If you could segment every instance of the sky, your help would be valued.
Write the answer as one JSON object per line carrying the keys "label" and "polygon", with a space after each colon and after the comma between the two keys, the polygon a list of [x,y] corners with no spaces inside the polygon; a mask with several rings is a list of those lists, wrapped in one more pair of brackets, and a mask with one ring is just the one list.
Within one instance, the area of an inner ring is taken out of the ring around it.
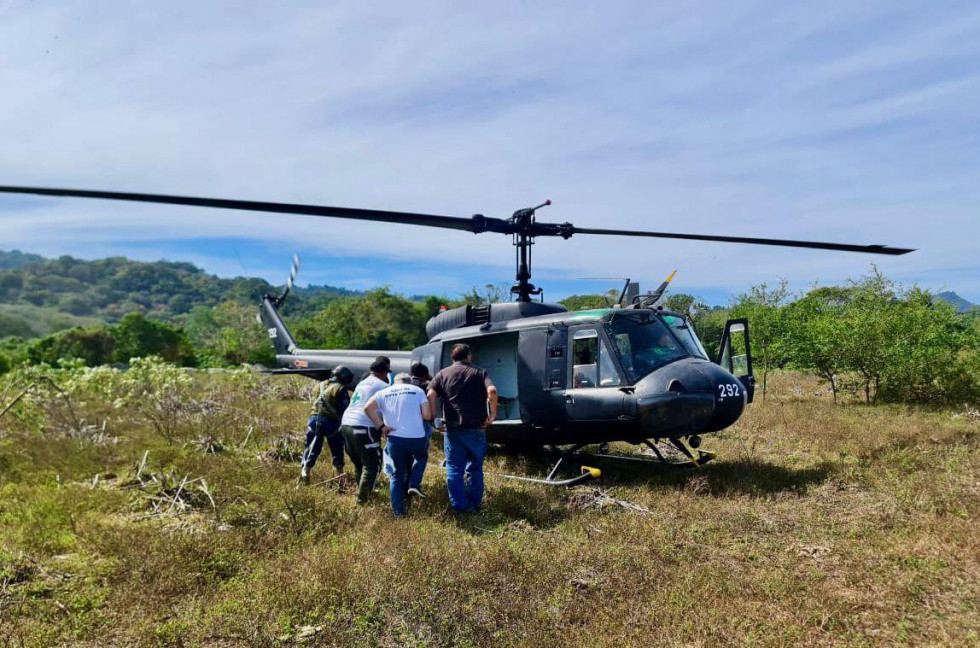
{"label": "sky", "polygon": [[[599,227],[815,240],[918,248],[901,258],[700,242],[577,236],[570,240],[540,239],[534,247],[534,278],[549,299],[613,287],[628,276],[651,288],[676,267],[675,289],[720,303],[756,284],[787,280],[794,290],[860,277],[874,264],[898,281],[980,300],[980,8],[977,2],[738,2],[256,3],[250,2],[82,3],[0,0],[0,183],[162,193],[384,209],[467,217],[477,213],[500,217],[551,198],[538,219]],[[304,260],[299,281],[361,289],[385,284],[407,294],[459,294],[474,285],[511,283],[514,257],[509,237],[327,219],[82,200],[0,196],[0,247],[57,256],[187,260],[221,276],[254,275],[282,284],[294,251]]]}

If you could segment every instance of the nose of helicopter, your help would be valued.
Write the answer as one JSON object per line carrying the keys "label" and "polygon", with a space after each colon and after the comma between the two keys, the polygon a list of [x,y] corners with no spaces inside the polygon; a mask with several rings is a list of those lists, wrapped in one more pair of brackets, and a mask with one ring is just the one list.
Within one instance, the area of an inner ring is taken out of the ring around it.
{"label": "nose of helicopter", "polygon": [[695,358],[687,358],[670,364],[651,373],[636,384],[637,415],[644,430],[652,437],[683,433],[716,431],[728,427],[739,418],[746,404],[744,389],[736,378],[716,364]]}

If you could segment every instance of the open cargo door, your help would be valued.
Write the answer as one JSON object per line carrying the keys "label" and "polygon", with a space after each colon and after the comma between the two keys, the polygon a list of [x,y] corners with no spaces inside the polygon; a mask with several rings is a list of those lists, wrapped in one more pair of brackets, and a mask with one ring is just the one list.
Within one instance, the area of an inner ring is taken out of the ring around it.
{"label": "open cargo door", "polygon": [[747,394],[747,402],[753,402],[755,380],[753,375],[748,320],[744,318],[739,318],[727,321],[722,338],[717,363],[736,377],[742,384]]}

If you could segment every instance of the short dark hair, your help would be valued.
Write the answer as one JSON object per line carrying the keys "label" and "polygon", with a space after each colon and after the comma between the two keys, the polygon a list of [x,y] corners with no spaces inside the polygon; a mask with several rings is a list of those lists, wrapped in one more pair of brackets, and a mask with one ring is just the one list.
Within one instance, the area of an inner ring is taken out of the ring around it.
{"label": "short dark hair", "polygon": [[417,378],[424,379],[429,377],[429,369],[425,364],[421,363],[414,363],[410,368],[410,372],[412,376]]}
{"label": "short dark hair", "polygon": [[383,355],[379,355],[381,356],[376,357],[375,362],[383,362],[390,371],[391,361],[389,357]]}
{"label": "short dark hair", "polygon": [[464,343],[458,343],[453,346],[451,352],[451,357],[453,361],[461,361],[467,359],[470,355],[470,347]]}
{"label": "short dark hair", "polygon": [[389,370],[389,364],[380,359],[376,359],[370,366],[370,371],[373,373],[387,373]]}

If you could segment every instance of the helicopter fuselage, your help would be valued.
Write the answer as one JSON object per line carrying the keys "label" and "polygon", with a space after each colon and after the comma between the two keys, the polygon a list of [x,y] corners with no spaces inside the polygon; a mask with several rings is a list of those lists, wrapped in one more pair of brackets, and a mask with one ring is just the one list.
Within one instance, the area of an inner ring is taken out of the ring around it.
{"label": "helicopter fuselage", "polygon": [[[433,372],[452,363],[449,352],[456,343],[468,344],[475,364],[487,370],[497,387],[499,398],[497,419],[487,430],[490,443],[527,446],[599,443],[687,437],[725,429],[738,419],[752,396],[753,381],[748,355],[735,355],[745,362],[732,364],[733,353],[720,353],[719,362],[727,358],[727,369],[709,360],[686,317],[663,310],[619,308],[569,312],[558,306],[543,304],[493,304],[473,325],[470,310],[463,317],[451,312],[443,314],[443,327],[428,327],[432,336],[428,343],[411,351],[378,351],[304,350],[296,347],[272,303],[263,304],[263,318],[275,346],[282,373],[297,373],[319,379],[327,377],[334,366],[341,363],[360,373],[380,353],[391,358],[393,372],[406,371],[413,362],[422,362]],[[746,368],[745,375],[735,376],[736,367]],[[729,328],[724,338],[731,346]]]}

